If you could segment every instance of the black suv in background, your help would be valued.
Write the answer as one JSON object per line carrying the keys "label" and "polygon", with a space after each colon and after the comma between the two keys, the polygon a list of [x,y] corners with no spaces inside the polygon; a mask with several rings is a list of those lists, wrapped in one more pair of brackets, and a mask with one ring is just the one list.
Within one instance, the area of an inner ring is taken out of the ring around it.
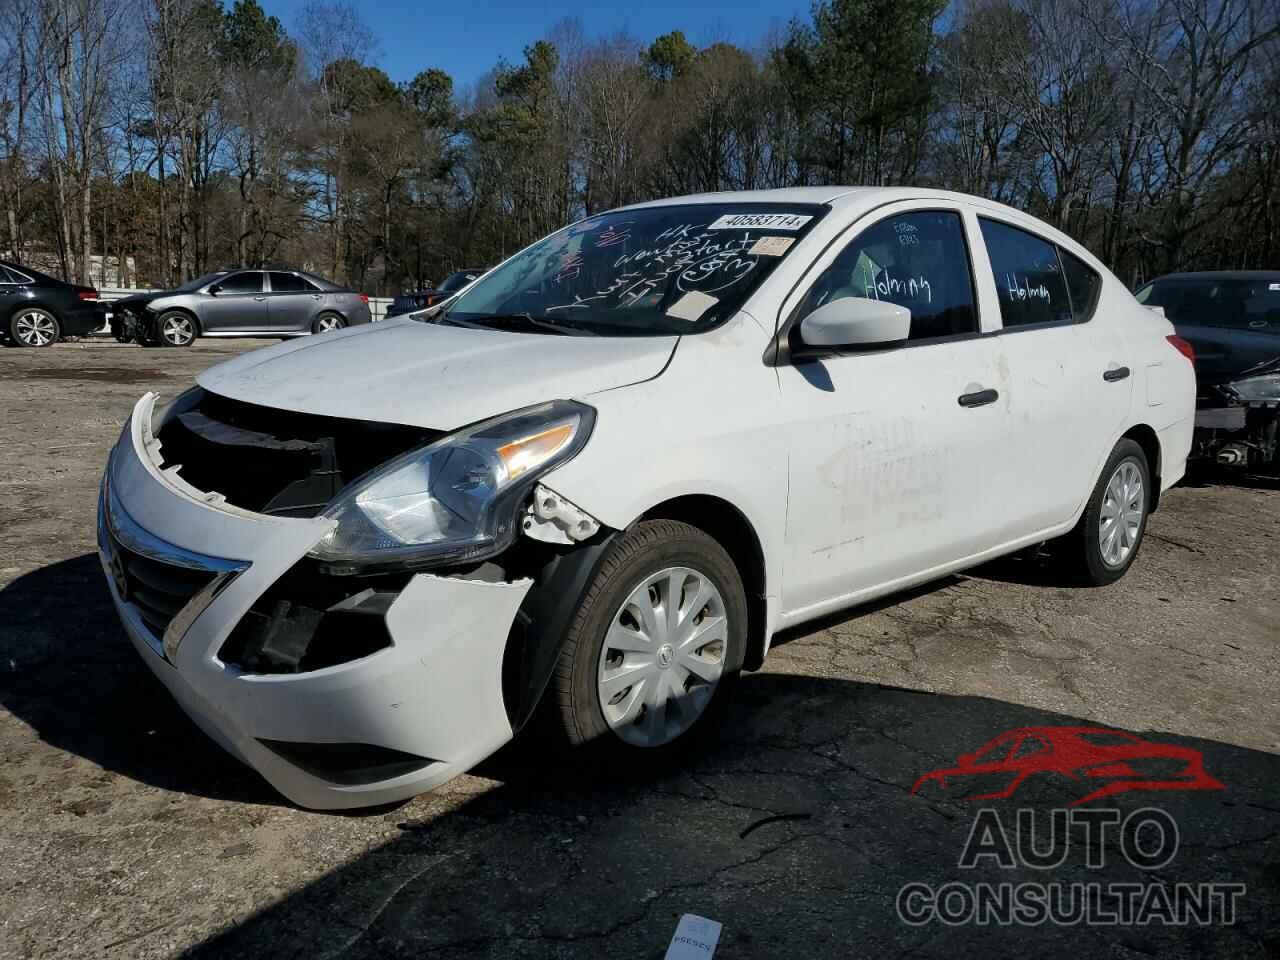
{"label": "black suv in background", "polygon": [[59,280],[29,268],[0,260],[0,331],[10,342],[22,347],[48,347],[64,336],[85,336],[105,324],[105,311],[96,289]]}
{"label": "black suv in background", "polygon": [[447,298],[486,272],[488,268],[470,268],[450,273],[438,287],[425,290],[408,292],[394,298],[386,313],[387,318],[427,308]]}

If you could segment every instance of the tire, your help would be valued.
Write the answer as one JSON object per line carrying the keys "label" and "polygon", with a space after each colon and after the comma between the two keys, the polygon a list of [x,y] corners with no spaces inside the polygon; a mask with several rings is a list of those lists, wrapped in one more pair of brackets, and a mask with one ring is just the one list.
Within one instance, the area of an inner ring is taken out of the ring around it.
{"label": "tire", "polygon": [[[625,772],[665,762],[703,741],[718,724],[734,689],[746,649],[747,603],[740,575],[724,548],[700,529],[672,520],[652,520],[635,525],[614,544],[580,598],[556,666],[552,688],[562,731],[571,745],[596,751],[598,761]],[[674,584],[680,584],[682,616],[674,633],[666,630],[665,609]],[[612,641],[625,644],[627,651],[611,646]],[[681,641],[691,645],[680,651]]]}
{"label": "tire", "polygon": [[163,313],[156,320],[154,335],[152,339],[160,346],[175,348],[190,347],[198,335],[197,323],[190,314],[179,310],[171,310]]}
{"label": "tire", "polygon": [[21,307],[14,312],[9,323],[9,334],[14,343],[20,347],[42,348],[51,346],[61,338],[62,333],[60,323],[54,315],[45,309],[36,307]]}
{"label": "tire", "polygon": [[[1151,500],[1150,470],[1144,450],[1132,439],[1122,438],[1116,445],[1090,495],[1090,499],[1075,529],[1064,540],[1063,560],[1073,577],[1086,585],[1101,586],[1111,584],[1122,577],[1137,557],[1145,532]],[[1115,534],[1104,534],[1103,523],[1108,521]],[[1113,508],[1119,499],[1120,516],[1114,520]],[[1133,489],[1135,476],[1140,486],[1138,490]]]}
{"label": "tire", "polygon": [[344,318],[336,313],[327,312],[319,315],[313,323],[313,334],[318,334],[344,328],[346,326],[346,322]]}

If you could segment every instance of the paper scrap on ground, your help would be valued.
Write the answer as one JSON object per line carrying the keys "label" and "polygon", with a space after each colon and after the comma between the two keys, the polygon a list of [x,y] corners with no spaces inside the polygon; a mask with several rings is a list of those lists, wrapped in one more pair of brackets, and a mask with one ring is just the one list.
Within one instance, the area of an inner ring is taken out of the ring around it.
{"label": "paper scrap on ground", "polygon": [[747,252],[752,255],[782,256],[794,242],[795,238],[791,237],[770,236],[759,238]]}
{"label": "paper scrap on ground", "polygon": [[714,954],[722,928],[722,923],[692,914],[683,914],[679,921],[665,956],[664,960],[709,960]]}
{"label": "paper scrap on ground", "polygon": [[699,319],[704,313],[718,302],[718,298],[696,291],[686,293],[666,310],[666,315],[680,319],[695,321]]}

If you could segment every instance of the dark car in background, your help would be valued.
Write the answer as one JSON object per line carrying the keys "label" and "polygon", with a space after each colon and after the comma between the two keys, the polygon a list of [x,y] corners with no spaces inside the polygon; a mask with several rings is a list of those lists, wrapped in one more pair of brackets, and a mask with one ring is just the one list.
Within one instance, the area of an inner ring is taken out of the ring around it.
{"label": "dark car in background", "polygon": [[386,313],[387,318],[427,308],[449,297],[486,272],[488,268],[470,268],[450,273],[439,286],[425,290],[406,292],[394,298]]}
{"label": "dark car in background", "polygon": [[105,310],[96,289],[59,280],[32,269],[0,260],[0,330],[10,342],[23,347],[46,347],[67,336],[85,336],[105,324]]}
{"label": "dark car in background", "polygon": [[1273,471],[1280,467],[1277,432],[1280,425],[1280,271],[1222,271],[1171,274],[1149,282],[1135,293],[1138,301],[1148,306],[1161,308],[1180,336],[1194,346],[1198,388],[1196,441],[1193,452],[1224,465]]}
{"label": "dark car in background", "polygon": [[196,337],[291,337],[319,333],[370,322],[371,316],[367,296],[315,275],[293,269],[229,269],[207,274],[173,290],[142,294],[113,302],[112,332],[119,341],[135,340],[146,346],[188,347]]}

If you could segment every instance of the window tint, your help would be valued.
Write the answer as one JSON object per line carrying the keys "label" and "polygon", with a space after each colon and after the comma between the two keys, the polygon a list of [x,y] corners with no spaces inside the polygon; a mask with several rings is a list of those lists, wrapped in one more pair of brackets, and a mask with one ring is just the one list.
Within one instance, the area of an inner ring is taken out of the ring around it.
{"label": "window tint", "polygon": [[1096,307],[1098,296],[1101,286],[1101,275],[1068,251],[1058,248],[1059,255],[1068,290],[1074,320],[1078,323],[1086,322],[1091,318]]}
{"label": "window tint", "polygon": [[968,254],[959,213],[928,210],[891,217],[868,228],[846,246],[833,263],[818,277],[798,311],[801,318],[825,303],[845,296],[890,301],[911,310],[910,340],[916,340],[976,332],[978,327]]}
{"label": "window tint", "polygon": [[262,289],[262,274],[258,272],[243,272],[230,275],[218,282],[222,293],[229,294],[260,293]]}
{"label": "window tint", "polygon": [[1167,318],[1173,323],[1274,332],[1280,331],[1280,274],[1251,278],[1225,276],[1177,277],[1158,280],[1138,291],[1137,298],[1143,304],[1163,307]]}
{"label": "window tint", "polygon": [[1026,231],[980,217],[981,229],[987,248],[996,284],[1003,325],[1009,327],[1051,322],[1069,322],[1073,319],[1070,300],[1059,260],[1056,246]]}
{"label": "window tint", "polygon": [[272,291],[275,292],[288,293],[311,292],[316,288],[303,278],[293,274],[273,271],[269,273]]}

